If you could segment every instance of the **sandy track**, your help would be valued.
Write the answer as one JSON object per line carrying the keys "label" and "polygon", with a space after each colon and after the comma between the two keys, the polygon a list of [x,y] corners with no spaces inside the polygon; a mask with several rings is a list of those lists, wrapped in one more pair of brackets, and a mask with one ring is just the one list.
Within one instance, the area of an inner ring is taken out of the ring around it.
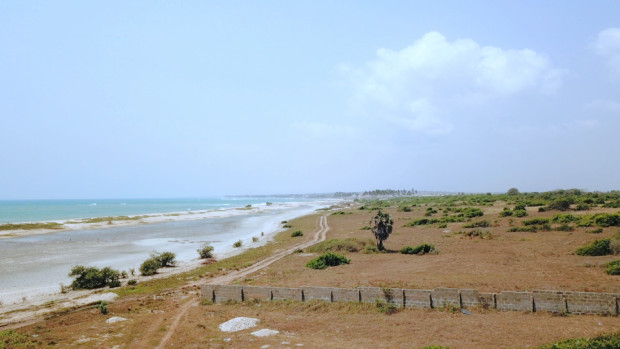
{"label": "sandy track", "polygon": [[[258,262],[247,268],[229,273],[209,280],[208,284],[228,284],[239,278],[243,277],[264,268],[299,249],[304,249],[317,243],[324,241],[326,238],[326,234],[329,229],[326,216],[319,217],[319,228],[312,240],[289,248],[274,254],[267,258]],[[177,327],[184,316],[190,308],[199,304],[196,299],[190,299],[183,304],[179,309],[170,327],[156,348],[164,348],[167,343],[174,334]],[[144,335],[139,347],[148,347],[148,341],[152,338],[151,335],[155,333],[161,324],[161,321],[156,321],[153,325],[149,326]]]}

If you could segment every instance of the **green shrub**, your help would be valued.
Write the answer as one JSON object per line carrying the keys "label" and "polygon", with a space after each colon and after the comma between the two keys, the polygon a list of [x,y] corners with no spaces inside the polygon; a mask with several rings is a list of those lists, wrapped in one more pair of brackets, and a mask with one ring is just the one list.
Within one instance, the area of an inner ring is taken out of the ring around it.
{"label": "green shrub", "polygon": [[120,273],[116,270],[106,267],[102,269],[99,269],[95,267],[86,267],[81,265],[77,265],[72,268],[68,276],[75,277],[75,278],[71,285],[72,289],[93,289],[107,286],[112,287],[116,287],[120,286]]}
{"label": "green shrub", "polygon": [[612,254],[612,250],[610,246],[611,239],[601,239],[595,241],[592,243],[584,246],[576,250],[576,254],[583,256],[600,256]]}
{"label": "green shrub", "polygon": [[513,227],[508,230],[508,232],[532,232],[534,233],[538,231],[538,228],[535,226],[530,226],[528,227]]}
{"label": "green shrub", "polygon": [[96,307],[100,310],[101,314],[105,315],[108,314],[107,303],[105,301],[101,301],[101,303]]}
{"label": "green shrub", "polygon": [[337,239],[330,239],[322,242],[311,247],[306,250],[309,252],[317,253],[334,252],[357,252],[365,248],[369,245],[376,245],[370,239],[366,240],[359,240],[355,238],[348,238],[343,240]]}
{"label": "green shrub", "polygon": [[411,212],[412,210],[410,206],[399,206],[397,210],[400,212]]}
{"label": "green shrub", "polygon": [[499,213],[500,217],[505,217],[514,215],[513,214],[513,210],[512,212],[509,208],[505,207],[502,212]]}
{"label": "green shrub", "polygon": [[482,220],[484,221],[473,222],[469,224],[463,225],[463,228],[472,228],[485,227],[489,227],[492,225],[486,220]]}
{"label": "green shrub", "polygon": [[606,273],[610,275],[620,275],[620,260],[615,260],[617,261],[613,261],[606,264]]}
{"label": "green shrub", "polygon": [[564,214],[560,213],[555,215],[554,215],[552,219],[551,220],[552,223],[568,223],[580,221],[581,217],[572,215],[573,214]]}
{"label": "green shrub", "polygon": [[472,218],[480,216],[483,216],[484,213],[483,212],[480,208],[472,207],[468,207],[464,209],[463,210],[458,216],[463,216],[467,218]]}
{"label": "green shrub", "polygon": [[583,203],[581,203],[576,206],[575,210],[579,211],[590,210],[591,208],[591,206],[587,204]]}
{"label": "green shrub", "polygon": [[603,232],[603,228],[599,228],[595,229],[586,231],[586,233],[589,233],[598,234]]}
{"label": "green shrub", "polygon": [[570,339],[540,346],[538,349],[605,349],[620,348],[620,331],[615,333],[601,335],[591,338],[586,338]]}
{"label": "green shrub", "polygon": [[161,267],[160,263],[157,259],[153,258],[149,258],[142,263],[139,269],[141,273],[141,275],[146,276],[148,276],[153,275],[157,273],[157,269]]}
{"label": "green shrub", "polygon": [[132,280],[128,280],[127,285],[132,286],[133,286],[137,285],[137,281],[134,279],[130,279]]}
{"label": "green shrub", "polygon": [[176,261],[175,260],[176,256],[174,253],[170,252],[165,252],[157,253],[159,252],[155,252],[151,254],[151,258],[152,258],[158,261],[161,267],[170,267],[175,265]]}
{"label": "green shrub", "polygon": [[202,245],[200,249],[197,249],[197,251],[201,259],[212,258],[213,254],[212,253],[214,249],[214,247],[205,243],[205,244]]}
{"label": "green shrub", "polygon": [[437,228],[447,228],[447,223],[441,223],[437,225]]}
{"label": "green shrub", "polygon": [[547,206],[548,209],[555,210],[565,211],[570,209],[570,205],[574,203],[574,199],[570,198],[559,198],[555,200],[551,203],[551,204]]}
{"label": "green shrub", "polygon": [[367,226],[362,227],[361,230],[371,230],[371,227],[367,225]]}
{"label": "green shrub", "polygon": [[343,215],[347,214],[343,211],[338,211],[334,212],[330,214],[332,216],[339,215]]}
{"label": "green shrub", "polygon": [[237,248],[242,246],[242,240],[239,240],[233,243],[233,247]]}
{"label": "green shrub", "polygon": [[346,256],[331,253],[327,253],[312,260],[305,265],[309,268],[316,269],[324,269],[330,266],[337,266],[343,264],[349,264],[351,260],[345,257]]}
{"label": "green shrub", "polygon": [[600,214],[596,214],[594,217],[594,221],[596,225],[603,227],[616,226],[620,226],[620,213],[615,214],[601,213]]}
{"label": "green shrub", "polygon": [[533,218],[531,219],[525,220],[522,222],[524,226],[538,225],[542,225],[549,224],[550,220],[549,218]]}
{"label": "green shrub", "polygon": [[576,230],[572,227],[566,224],[563,224],[558,227],[557,227],[553,230],[560,231],[566,231],[568,232]]}
{"label": "green shrub", "polygon": [[427,244],[425,243],[419,245],[415,247],[407,246],[401,248],[399,252],[403,254],[412,254],[421,255],[433,252],[435,252],[435,246],[431,244]]}
{"label": "green shrub", "polygon": [[301,230],[297,230],[297,231],[291,233],[291,237],[299,237],[303,236],[303,232]]}
{"label": "green shrub", "polygon": [[514,210],[514,216],[519,217],[524,217],[528,215],[526,210]]}
{"label": "green shrub", "polygon": [[515,205],[514,210],[514,211],[519,210],[525,210],[526,208],[526,204],[524,203],[519,203]]}

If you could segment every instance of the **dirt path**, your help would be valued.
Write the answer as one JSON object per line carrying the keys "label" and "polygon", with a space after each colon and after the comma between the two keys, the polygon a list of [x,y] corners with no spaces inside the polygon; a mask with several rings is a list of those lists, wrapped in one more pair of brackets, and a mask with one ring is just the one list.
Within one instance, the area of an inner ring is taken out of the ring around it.
{"label": "dirt path", "polygon": [[[294,246],[274,254],[267,258],[258,262],[247,268],[214,278],[208,281],[209,284],[226,284],[231,283],[235,280],[255,272],[266,267],[287,255],[294,253],[297,249],[304,249],[317,243],[324,241],[326,238],[326,234],[329,229],[326,216],[319,217],[319,229],[315,234],[313,240]],[[193,299],[189,299],[180,307],[174,319],[166,333],[156,348],[164,348],[167,343],[174,334],[176,329],[184,316],[190,308],[199,304],[197,300]],[[138,347],[149,347],[148,342],[160,327],[162,321],[156,321],[146,330],[142,340]]]}

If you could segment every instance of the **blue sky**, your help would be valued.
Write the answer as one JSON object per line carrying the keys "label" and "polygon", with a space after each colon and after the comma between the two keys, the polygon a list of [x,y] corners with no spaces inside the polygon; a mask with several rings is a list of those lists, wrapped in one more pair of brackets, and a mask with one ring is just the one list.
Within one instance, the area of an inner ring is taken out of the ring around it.
{"label": "blue sky", "polygon": [[620,3],[616,1],[428,2],[297,1],[73,2],[4,1],[0,3],[0,199],[53,198],[166,197],[354,191],[389,188],[475,192],[503,192],[514,186],[525,192],[566,188],[605,190],[620,189]]}

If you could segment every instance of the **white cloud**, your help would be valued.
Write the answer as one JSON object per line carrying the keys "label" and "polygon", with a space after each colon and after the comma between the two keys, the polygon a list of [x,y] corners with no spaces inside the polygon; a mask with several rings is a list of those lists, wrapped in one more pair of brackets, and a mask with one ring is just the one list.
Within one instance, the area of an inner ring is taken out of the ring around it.
{"label": "white cloud", "polygon": [[413,130],[437,133],[448,132],[453,128],[448,116],[458,105],[480,105],[491,99],[501,98],[524,92],[553,93],[560,87],[564,71],[554,68],[546,57],[529,49],[518,50],[506,49],[490,46],[481,46],[472,39],[459,39],[451,42],[438,32],[429,32],[408,47],[398,51],[382,48],[377,51],[376,59],[357,69],[349,67],[343,70],[351,82],[355,91],[355,99],[358,103],[375,105],[392,115],[393,119]]}
{"label": "white cloud", "polygon": [[592,45],[598,55],[599,55],[606,59],[608,65],[614,77],[620,77],[620,28],[608,28],[608,29],[601,31]]}

